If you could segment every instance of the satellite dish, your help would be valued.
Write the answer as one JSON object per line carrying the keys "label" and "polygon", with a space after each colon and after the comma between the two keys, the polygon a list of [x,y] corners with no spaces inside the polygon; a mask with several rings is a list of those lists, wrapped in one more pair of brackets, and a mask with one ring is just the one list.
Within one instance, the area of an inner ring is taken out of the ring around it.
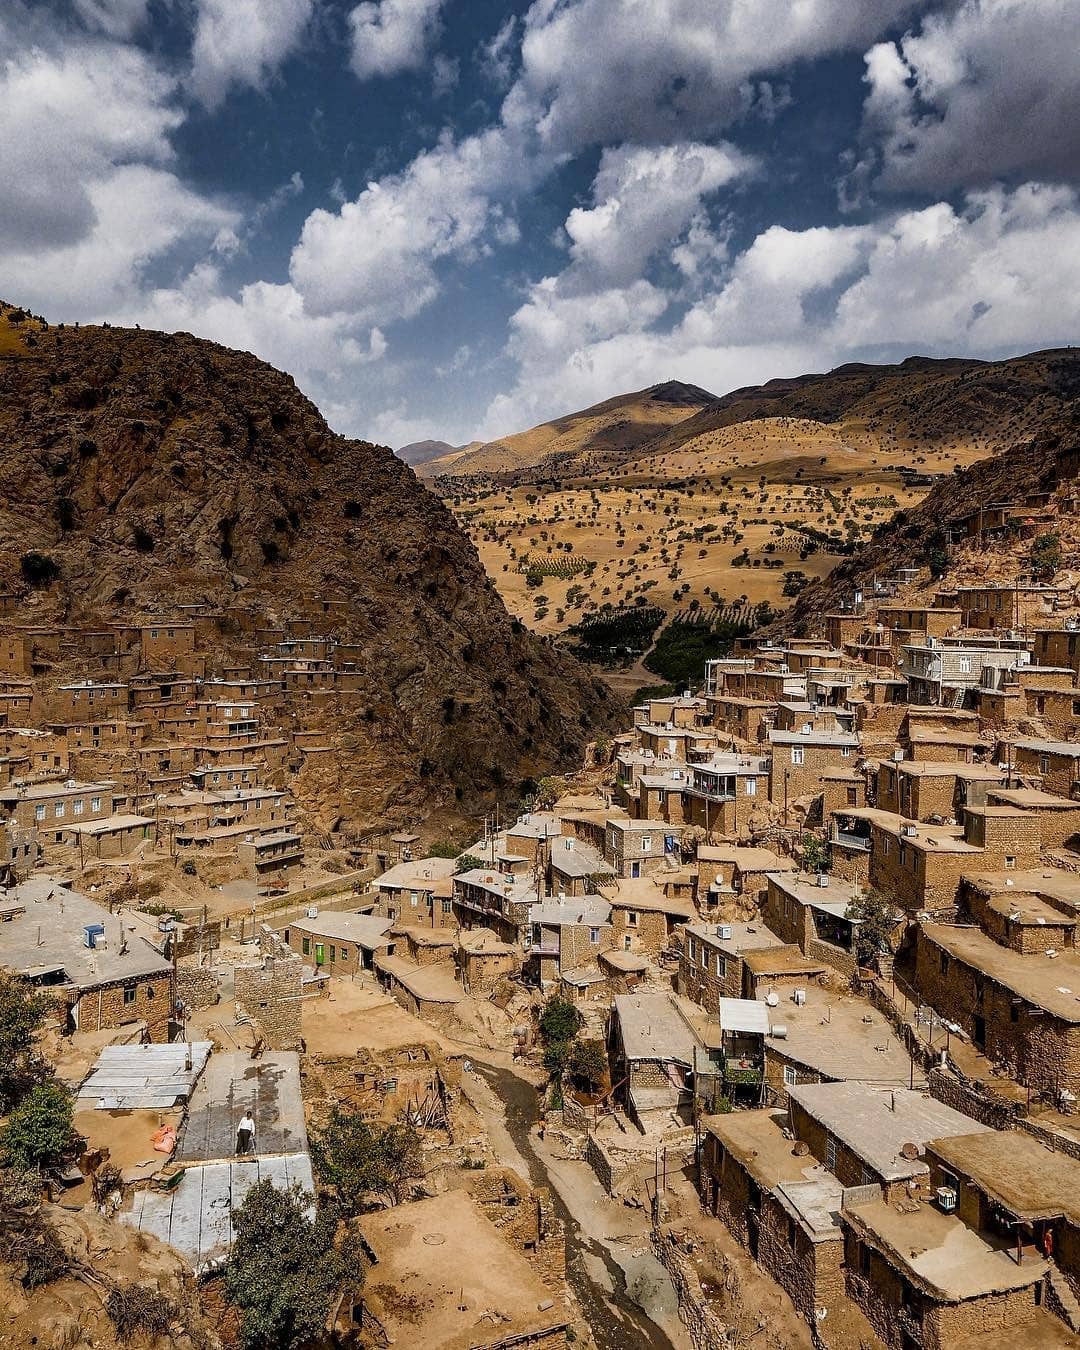
{"label": "satellite dish", "polygon": [[916,1161],[920,1156],[920,1149],[915,1143],[907,1142],[900,1147],[900,1155],[905,1159],[909,1161]]}

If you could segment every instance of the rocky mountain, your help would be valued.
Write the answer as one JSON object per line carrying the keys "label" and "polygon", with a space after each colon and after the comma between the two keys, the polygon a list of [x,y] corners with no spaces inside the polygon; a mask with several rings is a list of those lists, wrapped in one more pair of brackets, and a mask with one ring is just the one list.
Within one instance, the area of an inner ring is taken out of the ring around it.
{"label": "rocky mountain", "polygon": [[[60,622],[97,627],[197,604],[259,612],[269,625],[303,613],[314,597],[345,600],[349,611],[336,636],[354,648],[361,687],[347,698],[311,699],[291,713],[296,729],[316,732],[327,752],[309,758],[289,786],[327,828],[340,820],[355,826],[473,811],[497,794],[516,798],[523,783],[577,760],[584,742],[623,713],[607,687],[510,618],[469,541],[440,502],[390,450],[335,435],[290,377],[245,354],[185,335],[96,327],[47,326],[8,309],[0,322],[0,590],[22,596],[14,623]],[[214,656],[223,663],[258,656],[240,626]],[[25,561],[32,552],[48,561],[45,574]]]}
{"label": "rocky mountain", "polygon": [[[893,577],[899,567],[933,568],[933,578],[926,581],[926,603],[932,603],[932,592],[959,584],[973,585],[998,576],[1011,578],[1016,572],[1016,539],[986,540],[974,550],[950,550],[950,533],[968,517],[997,503],[1021,503],[1075,479],[1080,467],[1080,383],[1076,390],[1050,422],[1034,436],[947,477],[934,487],[917,507],[899,512],[879,526],[866,544],[804,590],[773,631],[799,634],[820,631],[823,617],[851,599],[858,588],[868,594],[875,579]],[[1063,354],[1064,373],[1072,380],[1080,380],[1080,355]],[[1070,518],[1066,534],[1076,534]]]}
{"label": "rocky mountain", "polygon": [[716,402],[715,396],[696,386],[670,380],[633,393],[621,395],[496,441],[481,444],[426,461],[420,471],[426,477],[511,473],[543,466],[557,466],[566,458],[586,456],[608,450],[627,451],[655,437]]}
{"label": "rocky mountain", "polygon": [[410,443],[397,449],[395,454],[407,464],[415,468],[424,464],[431,460],[461,453],[471,447],[455,447],[442,440],[426,439]]}

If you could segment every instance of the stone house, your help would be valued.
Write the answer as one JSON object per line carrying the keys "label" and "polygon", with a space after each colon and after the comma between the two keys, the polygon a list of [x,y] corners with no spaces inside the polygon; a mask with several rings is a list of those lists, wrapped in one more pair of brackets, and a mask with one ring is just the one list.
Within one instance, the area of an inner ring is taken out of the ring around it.
{"label": "stone house", "polygon": [[643,954],[654,958],[673,946],[675,935],[680,926],[698,916],[692,903],[684,898],[666,895],[664,888],[651,878],[643,877],[632,880],[618,880],[602,886],[601,893],[610,906],[610,944],[623,951]]}
{"label": "stone house", "polygon": [[453,912],[453,878],[458,865],[456,859],[431,858],[397,863],[375,879],[373,884],[376,891],[378,913],[393,920],[412,925],[422,923],[434,928],[457,927]]}
{"label": "stone house", "polygon": [[716,912],[726,919],[732,909],[743,914],[759,913],[766,899],[769,873],[796,870],[795,860],[767,848],[747,847],[731,844],[714,845],[699,843],[696,854],[697,873],[696,898],[699,909],[710,914]]}
{"label": "stone house", "polygon": [[833,878],[824,873],[815,875],[787,872],[769,876],[763,917],[770,930],[784,942],[792,943],[810,960],[824,961],[842,974],[849,976],[855,974],[855,936],[860,920],[848,918],[848,910],[863,894],[861,886]]}
{"label": "stone house", "polygon": [[787,1091],[791,1130],[845,1187],[878,1186],[880,1195],[889,1204],[930,1197],[930,1168],[922,1155],[928,1140],[989,1130],[962,1113],[922,1091],[855,1081],[795,1085]]}
{"label": "stone house", "polygon": [[750,1254],[788,1293],[799,1312],[816,1326],[820,1308],[833,1313],[844,1296],[843,1241],[838,1219],[842,1198],[842,1185],[809,1155],[793,1153],[790,1138],[785,1136],[785,1116],[772,1110],[755,1110],[703,1117],[699,1188],[704,1210],[722,1221]]}
{"label": "stone house", "polygon": [[761,923],[733,923],[688,923],[683,930],[683,939],[676,982],[677,991],[712,1014],[718,1013],[720,998],[743,999],[746,984],[743,960],[744,954],[782,945],[781,941]]}
{"label": "stone house", "polygon": [[613,946],[610,903],[602,897],[590,895],[578,898],[563,896],[538,902],[529,911],[531,938],[527,956],[534,976],[543,988],[558,980],[564,972],[577,971],[587,967],[595,968],[599,953]]}
{"label": "stone house", "polygon": [[1018,1081],[1058,1101],[1063,1091],[1080,1096],[1080,1003],[1069,990],[1080,988],[1080,958],[1074,949],[1062,951],[1053,960],[1003,947],[976,927],[924,922],[915,933],[915,984],[921,998],[946,1020],[957,1024],[987,1058],[1004,1066]]}
{"label": "stone house", "polygon": [[304,958],[318,970],[337,976],[351,976],[365,970],[373,970],[375,953],[386,950],[393,954],[395,942],[391,932],[392,920],[371,914],[323,911],[292,920],[282,932],[283,941],[290,950]]}
{"label": "stone house", "polygon": [[121,919],[53,876],[37,875],[8,890],[0,907],[0,966],[27,979],[59,1000],[62,1027],[66,1032],[107,1030],[144,1022],[152,1042],[167,1042],[175,998],[173,965],[136,931],[126,929]]}
{"label": "stone house", "polygon": [[516,976],[522,971],[522,954],[519,948],[500,941],[490,930],[474,929],[458,935],[455,957],[463,989],[467,994],[490,995],[504,979]]}
{"label": "stone house", "polygon": [[925,761],[886,759],[879,763],[876,778],[876,806],[879,810],[896,813],[913,820],[928,821],[933,816],[943,821],[958,819],[965,805],[985,802],[990,788],[1004,783],[1006,775],[1003,770],[991,765],[959,763],[955,760]]}
{"label": "stone house", "polygon": [[774,805],[788,806],[799,798],[818,796],[823,790],[825,772],[839,768],[851,767],[859,753],[860,742],[857,735],[831,732],[782,732],[773,730],[768,736],[768,744],[772,754],[772,769],[769,785],[769,796]]}
{"label": "stone house", "polygon": [[999,747],[998,758],[1012,764],[1013,772],[1026,778],[1038,778],[1043,790],[1070,799],[1074,794],[1074,786],[1080,777],[1080,743],[1021,738]]}
{"label": "stone house", "polygon": [[673,1114],[688,1118],[692,1095],[691,1088],[695,1048],[702,1045],[701,1038],[673,995],[666,993],[637,993],[617,996],[613,1002],[607,1037],[612,1083],[625,1083],[619,1094],[625,1099],[628,1115],[647,1134],[650,1125],[668,1122]]}
{"label": "stone house", "polygon": [[1047,1263],[1037,1257],[1018,1265],[1009,1252],[974,1233],[957,1217],[926,1203],[901,1207],[858,1191],[846,1197],[839,1217],[844,1236],[844,1262],[846,1289],[889,1350],[907,1350],[915,1345],[930,1350],[978,1343],[980,1336],[1006,1344],[1048,1344],[1054,1323],[1040,1305]]}
{"label": "stone house", "polygon": [[263,881],[282,879],[302,865],[304,854],[302,837],[295,830],[285,828],[246,834],[237,846],[237,859],[247,877],[252,880]]}

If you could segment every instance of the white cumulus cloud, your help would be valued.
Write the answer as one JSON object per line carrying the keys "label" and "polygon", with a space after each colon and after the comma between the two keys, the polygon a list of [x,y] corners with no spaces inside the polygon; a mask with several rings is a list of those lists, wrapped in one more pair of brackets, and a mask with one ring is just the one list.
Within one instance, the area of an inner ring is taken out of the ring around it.
{"label": "white cumulus cloud", "polygon": [[351,35],[351,66],[358,78],[384,77],[419,68],[423,63],[440,30],[440,11],[444,0],[366,0],[354,7],[349,16]]}
{"label": "white cumulus cloud", "polygon": [[190,85],[196,97],[209,109],[217,108],[233,84],[261,89],[282,63],[299,45],[312,15],[315,0],[197,0],[197,16],[193,43]]}

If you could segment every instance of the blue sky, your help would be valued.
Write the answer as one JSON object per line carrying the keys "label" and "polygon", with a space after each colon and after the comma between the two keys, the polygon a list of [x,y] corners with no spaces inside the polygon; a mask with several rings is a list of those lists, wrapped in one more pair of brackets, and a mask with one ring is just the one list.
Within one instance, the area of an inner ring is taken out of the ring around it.
{"label": "blue sky", "polygon": [[456,442],[506,433],[626,390],[672,378],[717,391],[857,359],[886,360],[916,352],[998,356],[1076,340],[1080,302],[1080,4],[1072,0],[538,0],[533,5],[451,0],[0,0],[0,294],[57,320],[108,320],[190,331],[252,351],[292,373],[337,430],[397,446],[428,435]]}

